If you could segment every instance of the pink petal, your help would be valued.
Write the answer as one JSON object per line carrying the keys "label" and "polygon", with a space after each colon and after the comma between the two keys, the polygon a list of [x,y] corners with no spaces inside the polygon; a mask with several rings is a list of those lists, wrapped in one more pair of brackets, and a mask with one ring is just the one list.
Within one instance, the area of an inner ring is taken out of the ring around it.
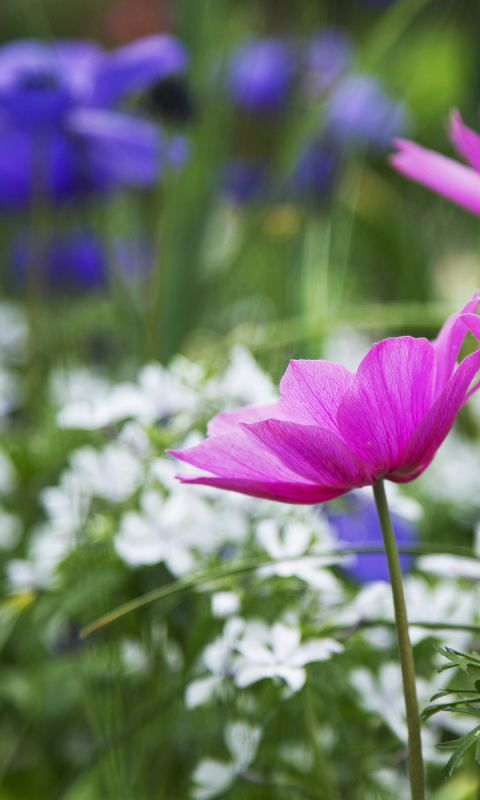
{"label": "pink petal", "polygon": [[473,169],[440,154],[405,140],[396,140],[395,144],[401,151],[390,157],[390,163],[396,170],[474,213],[480,216],[480,174]]}
{"label": "pink petal", "polygon": [[208,438],[196,446],[180,451],[168,451],[175,457],[185,462],[223,478],[274,481],[297,481],[299,476],[282,463],[280,459],[252,435],[243,430],[238,430],[233,433]]}
{"label": "pink petal", "polygon": [[436,451],[446,437],[452,426],[459,410],[464,402],[467,391],[480,366],[480,349],[466,357],[459,366],[429,411],[416,428],[406,446],[401,461],[396,469],[386,476],[390,480],[401,482],[409,481],[421,474],[434,457]]}
{"label": "pink petal", "polygon": [[307,504],[320,503],[338,496],[349,490],[342,486],[335,487],[319,485],[305,477],[296,473],[281,461],[279,457],[256,438],[250,430],[248,425],[245,430],[226,435],[211,437],[194,447],[181,451],[170,451],[172,455],[203,470],[213,473],[211,477],[203,475],[197,477],[185,476],[178,476],[182,482],[214,486],[258,497],[290,503]]}
{"label": "pink petal", "polygon": [[340,496],[345,493],[345,489],[327,489],[321,486],[309,483],[302,483],[300,479],[295,483],[279,481],[270,482],[261,480],[252,480],[216,477],[203,477],[193,478],[186,476],[178,475],[177,477],[184,483],[212,486],[216,488],[229,490],[255,497],[286,503],[312,505],[322,503]]}
{"label": "pink petal", "polygon": [[474,131],[465,125],[462,120],[458,110],[454,110],[451,115],[449,130],[449,136],[456,149],[473,168],[480,172],[480,136]]}
{"label": "pink petal", "polygon": [[238,429],[239,423],[244,422],[251,423],[271,418],[281,418],[281,414],[278,403],[264,406],[246,406],[230,411],[220,412],[210,420],[207,426],[207,432],[209,436],[221,435],[233,432]]}
{"label": "pink petal", "polygon": [[458,312],[450,316],[444,324],[436,339],[432,343],[435,350],[436,358],[436,379],[434,396],[437,398],[451,376],[455,368],[459,352],[466,333],[465,322],[459,317],[469,312],[476,313],[479,302],[479,293],[477,289],[470,301]]}
{"label": "pink petal", "polygon": [[280,383],[281,398],[279,406],[286,419],[303,424],[317,424],[322,428],[326,428],[338,433],[338,427],[336,418],[339,405],[346,391],[353,381],[355,375],[341,365],[321,360],[298,360],[291,361]]}
{"label": "pink petal", "polygon": [[353,454],[339,437],[331,431],[311,425],[300,425],[295,423],[271,419],[244,427],[253,434],[290,469],[308,480],[317,482],[325,488],[342,489],[346,492],[351,489],[373,484],[375,480],[364,463]]}
{"label": "pink petal", "polygon": [[430,408],[433,398],[435,367],[435,354],[432,345],[425,339],[415,339],[411,337],[400,337],[385,340],[373,346],[360,364],[353,383],[346,393],[338,410],[338,422],[342,437],[350,450],[366,463],[377,476],[392,471],[399,462],[406,444],[414,430]]}

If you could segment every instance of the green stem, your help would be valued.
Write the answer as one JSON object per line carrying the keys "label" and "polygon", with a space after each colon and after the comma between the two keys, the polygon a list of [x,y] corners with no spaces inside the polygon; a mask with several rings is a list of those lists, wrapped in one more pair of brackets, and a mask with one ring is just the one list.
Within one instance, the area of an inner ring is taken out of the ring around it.
{"label": "green stem", "polygon": [[424,800],[424,776],[420,727],[420,722],[415,681],[415,671],[412,647],[410,642],[401,570],[398,552],[386,497],[383,479],[379,479],[373,489],[376,505],[384,542],[392,590],[403,683],[407,722],[411,795],[412,800]]}

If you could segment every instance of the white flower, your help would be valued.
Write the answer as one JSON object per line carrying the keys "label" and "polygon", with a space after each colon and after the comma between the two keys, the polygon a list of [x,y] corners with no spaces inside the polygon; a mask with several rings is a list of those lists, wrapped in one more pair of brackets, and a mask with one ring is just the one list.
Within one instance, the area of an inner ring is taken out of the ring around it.
{"label": "white flower", "polygon": [[129,511],[124,514],[120,526],[119,532],[114,539],[114,545],[117,552],[126,562],[133,566],[144,564],[154,564],[164,561],[173,575],[180,576],[194,569],[196,562],[195,551],[211,547],[216,544],[215,527],[218,523],[213,509],[199,497],[193,495],[186,498],[184,488],[178,487],[176,492],[165,499],[160,492],[150,489],[143,492],[140,500],[141,512]]}
{"label": "white flower", "polygon": [[307,663],[329,659],[333,653],[343,652],[343,645],[329,638],[308,641],[300,645],[301,635],[297,628],[288,627],[281,623],[276,623],[270,628],[261,621],[249,622],[235,648],[241,653],[235,660],[233,666],[236,685],[243,688],[265,678],[279,678],[285,681],[293,692],[303,688],[306,678],[306,672],[304,667]]}
{"label": "white flower", "polygon": [[24,354],[28,330],[24,310],[20,307],[10,302],[0,302],[0,360],[20,360]]}
{"label": "white flower", "polygon": [[231,762],[226,763],[211,759],[202,760],[197,766],[193,774],[192,779],[195,784],[191,793],[193,800],[206,800],[219,796],[232,786],[237,776],[244,773],[255,759],[262,733],[262,729],[258,727],[252,727],[247,722],[239,721],[227,725],[225,731],[225,742],[231,756]]}
{"label": "white flower", "polygon": [[143,464],[131,451],[128,447],[118,442],[112,442],[104,447],[101,451],[89,446],[78,449],[73,454],[70,461],[72,470],[78,483],[79,490],[83,493],[101,497],[112,502],[121,502],[129,498],[140,485],[143,475]]}
{"label": "white flower", "polygon": [[[479,600],[478,593],[475,588],[460,587],[455,580],[443,579],[432,586],[425,580],[416,576],[408,576],[404,583],[408,618],[410,623],[417,622],[443,623],[471,625],[475,623]],[[436,630],[426,629],[414,626],[410,630],[410,635],[413,645],[425,638],[432,635],[447,642],[450,647],[462,649],[467,646],[472,635],[467,631]]]}
{"label": "white flower", "polygon": [[191,408],[195,405],[195,398],[191,390],[182,384],[170,370],[157,363],[153,363],[144,367],[139,374],[136,382],[123,382],[110,387],[99,384],[88,395],[74,398],[66,402],[57,415],[57,422],[60,427],[94,429],[107,426],[129,418],[137,419],[144,424],[150,424],[169,415]]}
{"label": "white flower", "polygon": [[213,401],[229,407],[234,407],[241,405],[275,403],[278,399],[278,395],[274,388],[273,383],[269,375],[262,371],[249,351],[241,345],[235,345],[230,352],[230,362],[222,376],[210,379],[205,386],[205,392]]}
{"label": "white flower", "polygon": [[120,656],[125,673],[130,674],[134,673],[147,674],[150,670],[152,665],[150,657],[144,646],[140,642],[139,640],[133,637],[124,637],[120,643]]}
{"label": "white flower", "polygon": [[480,560],[475,560],[470,558],[466,558],[445,554],[438,554],[436,555],[429,555],[420,557],[417,561],[416,566],[419,570],[448,578],[462,578],[480,581]]}
{"label": "white flower", "polygon": [[240,608],[240,599],[236,593],[227,591],[212,593],[211,600],[211,605],[212,615],[216,618],[222,618],[237,614]]}
{"label": "white flower", "polygon": [[226,622],[221,636],[205,648],[202,657],[202,662],[211,674],[206,677],[194,681],[186,688],[185,701],[187,708],[191,709],[208,702],[215,693],[220,689],[223,679],[231,670],[234,648],[246,624],[244,620],[238,617],[233,617]]}
{"label": "white flower", "polygon": [[426,496],[437,502],[449,504],[458,513],[465,513],[480,507],[480,454],[478,446],[462,438],[456,433],[452,432],[438,450],[434,459],[428,470],[423,473],[418,480],[417,486]]}
{"label": "white flower", "polygon": [[50,378],[50,397],[55,406],[70,406],[77,403],[84,403],[91,404],[99,401],[106,397],[111,389],[111,383],[103,376],[86,367],[82,366],[68,369],[62,369],[54,370]]}
{"label": "white flower", "polygon": [[58,565],[76,545],[74,534],[52,529],[47,524],[35,530],[29,544],[28,553],[28,560],[14,559],[7,564],[7,573],[12,587],[18,591],[35,588],[52,588],[55,584],[55,573]]}
{"label": "white flower", "polygon": [[[444,579],[432,585],[420,576],[409,575],[404,579],[404,590],[412,644],[416,644],[430,636],[446,641],[450,646],[461,649],[467,645],[471,635],[466,631],[442,630],[441,624],[445,622],[468,625],[475,623],[478,606],[478,593],[475,587],[469,589],[458,585],[455,580]],[[390,585],[385,582],[374,582],[362,589],[353,600],[338,612],[336,619],[337,624],[355,625],[364,620],[394,620],[393,603]],[[439,629],[423,628],[412,624],[421,622],[438,623]]]}
{"label": "white flower", "polygon": [[[399,663],[390,662],[382,665],[377,676],[365,668],[360,668],[350,673],[350,683],[358,693],[360,701],[362,707],[371,712],[377,713],[394,734],[403,744],[407,745],[408,737],[401,671]],[[432,727],[422,727],[422,747],[425,761],[442,762],[445,758],[435,747],[438,737]],[[424,679],[417,677],[416,682],[418,699],[420,708],[428,704],[430,698],[434,692],[430,683]]]}
{"label": "white flower", "polygon": [[40,499],[49,519],[50,526],[56,531],[68,533],[76,532],[80,530],[85,520],[90,500],[90,494],[85,491],[77,477],[71,470],[65,470],[61,477],[59,486],[47,487],[40,492]]}
{"label": "white flower", "polygon": [[374,341],[346,326],[339,326],[331,336],[326,341],[323,350],[323,357],[329,361],[341,364],[355,373],[361,361],[370,349]]}
{"label": "white flower", "polygon": [[17,545],[20,539],[22,530],[22,523],[19,517],[0,508],[0,549],[5,550],[11,550]]}
{"label": "white flower", "polygon": [[220,795],[230,788],[234,782],[235,778],[235,771],[232,763],[224,763],[211,759],[204,759],[197,765],[192,776],[192,780],[196,785],[192,787],[191,795],[194,800],[209,800]]}
{"label": "white flower", "polygon": [[272,575],[277,575],[281,577],[290,577],[294,576],[325,592],[340,593],[340,583],[326,567],[341,562],[341,557],[313,556],[304,560],[287,560],[297,558],[305,554],[309,549],[312,537],[312,527],[300,522],[292,522],[285,525],[283,539],[280,535],[280,525],[275,519],[261,520],[257,527],[256,534],[259,542],[270,556],[277,563],[260,567],[256,573],[261,577],[268,577]]}

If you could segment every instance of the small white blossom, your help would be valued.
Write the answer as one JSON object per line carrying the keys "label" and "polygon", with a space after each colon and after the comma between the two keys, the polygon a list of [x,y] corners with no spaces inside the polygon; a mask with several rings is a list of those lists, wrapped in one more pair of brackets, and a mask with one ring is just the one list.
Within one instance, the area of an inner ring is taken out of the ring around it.
{"label": "small white blossom", "polygon": [[240,600],[238,596],[235,592],[224,591],[212,594],[211,599],[211,605],[212,615],[216,618],[222,618],[237,614],[240,608]]}
{"label": "small white blossom", "polygon": [[296,628],[288,627],[281,623],[276,623],[270,628],[260,620],[248,623],[236,646],[240,654],[235,660],[233,666],[235,682],[241,689],[265,678],[281,678],[294,691],[301,690],[306,680],[306,672],[304,668],[307,663],[329,659],[333,653],[343,652],[343,646],[338,642],[330,638],[311,640],[301,645],[301,632]]}
{"label": "small white blossom", "polygon": [[256,535],[259,542],[270,556],[276,563],[260,567],[256,573],[261,577],[268,577],[272,575],[283,577],[290,577],[294,576],[327,593],[340,593],[340,584],[331,572],[325,568],[341,562],[341,557],[313,556],[304,560],[289,560],[299,558],[309,551],[312,538],[312,527],[300,522],[293,521],[285,525],[283,538],[280,536],[280,524],[274,519],[261,520],[257,526]]}
{"label": "small white blossom", "polygon": [[117,442],[112,442],[100,450],[87,446],[76,450],[71,457],[71,468],[78,483],[79,490],[84,493],[100,497],[113,502],[120,502],[128,499],[139,486],[143,476],[143,465],[139,458],[133,454],[129,448]]}
{"label": "small white blossom", "polygon": [[205,648],[202,657],[203,664],[211,674],[206,677],[194,681],[186,688],[185,701],[187,708],[191,709],[208,702],[220,688],[226,675],[231,672],[235,646],[246,625],[244,620],[238,617],[233,617],[226,622],[221,636]]}
{"label": "small white blossom", "polygon": [[226,726],[225,733],[225,742],[231,756],[231,762],[222,762],[212,759],[202,760],[197,766],[192,777],[194,784],[191,795],[194,800],[208,800],[222,794],[232,786],[237,776],[244,774],[255,758],[262,734],[262,728],[254,727],[243,721],[239,721]]}

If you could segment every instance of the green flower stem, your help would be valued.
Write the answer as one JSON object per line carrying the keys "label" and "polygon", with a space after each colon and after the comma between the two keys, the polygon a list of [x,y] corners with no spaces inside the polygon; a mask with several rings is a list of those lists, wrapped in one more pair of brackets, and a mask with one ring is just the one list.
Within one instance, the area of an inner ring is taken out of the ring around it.
{"label": "green flower stem", "polygon": [[373,490],[385,547],[392,590],[403,683],[408,731],[409,763],[411,794],[412,800],[424,800],[424,776],[419,714],[415,681],[415,672],[412,648],[409,636],[408,624],[403,587],[402,575],[397,547],[386,497],[383,479],[379,479]]}

